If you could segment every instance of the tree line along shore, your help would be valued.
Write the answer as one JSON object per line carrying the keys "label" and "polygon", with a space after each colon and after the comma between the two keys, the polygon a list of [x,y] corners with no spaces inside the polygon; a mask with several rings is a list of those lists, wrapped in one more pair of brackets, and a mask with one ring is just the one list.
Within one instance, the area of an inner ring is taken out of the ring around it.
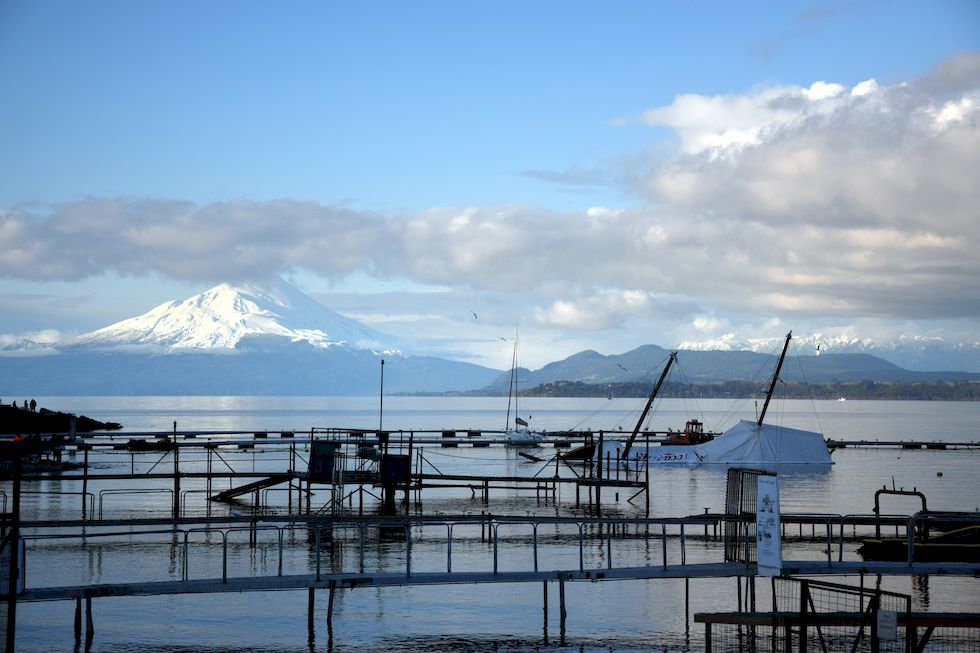
{"label": "tree line along shore", "polygon": [[[944,401],[980,401],[980,382],[963,381],[935,382],[882,382],[868,381],[846,382],[833,381],[812,383],[780,382],[776,393],[782,398],[805,399],[903,400]],[[593,384],[581,382],[559,381],[545,383],[521,392],[522,397],[643,397],[650,393],[650,384],[637,382]],[[765,395],[769,383],[749,381],[725,381],[721,382],[688,383],[668,382],[661,387],[658,396],[668,398],[740,398]]]}
{"label": "tree line along shore", "polygon": [[[799,383],[794,381],[780,382],[777,392],[781,398],[798,399],[836,400],[841,399],[866,400],[951,401],[980,401],[980,382],[971,381],[899,382],[867,381]],[[641,398],[650,395],[651,382],[590,383],[575,381],[553,381],[517,392],[522,397],[588,398],[627,397]],[[719,381],[692,383],[665,382],[657,396],[668,398],[711,398],[734,399],[765,396],[768,382],[744,381]],[[485,397],[506,396],[506,388],[466,391],[392,393],[397,396],[440,396]]]}

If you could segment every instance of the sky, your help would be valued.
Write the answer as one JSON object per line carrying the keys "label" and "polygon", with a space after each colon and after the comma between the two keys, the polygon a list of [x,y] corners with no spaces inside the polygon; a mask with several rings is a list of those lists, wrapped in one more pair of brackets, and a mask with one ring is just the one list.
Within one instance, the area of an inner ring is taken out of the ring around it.
{"label": "sky", "polygon": [[111,324],[225,281],[257,281],[279,275],[335,310],[411,342],[415,350],[506,369],[511,351],[501,338],[521,329],[521,363],[533,368],[587,348],[613,355],[647,343],[671,347],[693,342],[818,333],[873,338],[936,336],[960,343],[980,340],[980,3],[971,0],[923,2],[381,2],[71,2],[3,0],[0,14],[0,344],[26,338],[49,342]]}

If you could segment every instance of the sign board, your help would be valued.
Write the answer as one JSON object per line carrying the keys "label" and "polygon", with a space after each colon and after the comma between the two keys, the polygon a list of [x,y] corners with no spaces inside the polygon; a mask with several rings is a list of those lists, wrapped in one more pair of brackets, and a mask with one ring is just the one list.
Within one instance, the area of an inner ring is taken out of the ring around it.
{"label": "sign board", "polygon": [[897,612],[885,610],[877,610],[877,634],[879,640],[888,641],[894,641],[898,639],[897,624]]}
{"label": "sign board", "polygon": [[757,554],[757,567],[759,575],[768,576],[780,576],[782,572],[781,537],[778,478],[774,476],[757,476],[756,524]]}

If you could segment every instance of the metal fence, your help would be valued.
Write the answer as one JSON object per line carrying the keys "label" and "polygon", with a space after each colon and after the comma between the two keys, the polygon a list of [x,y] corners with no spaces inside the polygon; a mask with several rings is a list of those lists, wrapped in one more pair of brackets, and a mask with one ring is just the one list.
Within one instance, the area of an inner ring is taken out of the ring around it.
{"label": "metal fence", "polygon": [[706,653],[751,652],[791,653],[812,651],[824,653],[841,651],[853,653],[913,652],[966,653],[980,652],[980,618],[977,614],[912,613],[911,596],[872,588],[835,584],[819,581],[781,577],[772,579],[772,612],[740,612],[696,615],[696,620],[705,624],[705,649]]}

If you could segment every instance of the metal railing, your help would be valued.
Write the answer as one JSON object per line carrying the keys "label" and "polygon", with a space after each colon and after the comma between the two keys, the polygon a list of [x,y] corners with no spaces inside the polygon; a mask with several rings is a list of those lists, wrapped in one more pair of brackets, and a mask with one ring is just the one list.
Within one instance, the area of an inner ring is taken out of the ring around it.
{"label": "metal railing", "polygon": [[[670,534],[678,539],[680,565],[687,565],[687,526],[701,526],[709,520],[569,519],[565,520],[489,519],[472,518],[459,520],[427,521],[422,525],[410,522],[374,521],[367,520],[355,523],[336,523],[328,520],[305,522],[302,527],[312,530],[314,557],[307,570],[319,581],[325,572],[323,560],[323,533],[328,530],[334,540],[336,531],[350,533],[357,544],[356,562],[348,567],[342,560],[340,569],[332,568],[329,573],[367,573],[368,531],[383,529],[387,532],[400,530],[403,534],[404,575],[411,579],[415,564],[415,532],[426,528],[445,529],[445,565],[445,574],[453,575],[454,545],[462,541],[476,541],[476,534],[460,538],[457,529],[462,528],[485,529],[490,542],[489,551],[480,554],[493,574],[501,574],[500,555],[507,537],[526,535],[530,538],[518,537],[509,550],[526,550],[530,543],[530,559],[525,559],[527,567],[516,571],[540,571],[542,552],[549,549],[539,532],[542,525],[571,528],[577,552],[578,571],[585,571],[589,544],[598,541],[604,552],[606,570],[614,568],[614,540],[662,539],[660,567],[668,567],[668,527],[678,527],[678,531]],[[297,524],[263,524],[255,522],[247,525],[220,527],[206,526],[189,528],[176,526],[163,529],[132,530],[79,534],[39,534],[22,538],[33,543],[51,539],[82,539],[164,534],[174,536],[174,541],[165,546],[179,546],[182,553],[180,565],[180,581],[191,581],[195,546],[195,535],[207,535],[220,537],[222,582],[229,581],[229,552],[236,533],[249,533],[249,547],[257,547],[259,532],[273,533],[276,552],[275,575],[282,576],[286,557],[286,533],[297,528]],[[647,527],[652,531],[634,538],[616,537],[615,532],[626,535],[628,526]],[[567,545],[568,538],[559,538],[559,547]],[[587,533],[590,528],[599,528],[601,533]],[[212,542],[197,541],[207,548]]]}

